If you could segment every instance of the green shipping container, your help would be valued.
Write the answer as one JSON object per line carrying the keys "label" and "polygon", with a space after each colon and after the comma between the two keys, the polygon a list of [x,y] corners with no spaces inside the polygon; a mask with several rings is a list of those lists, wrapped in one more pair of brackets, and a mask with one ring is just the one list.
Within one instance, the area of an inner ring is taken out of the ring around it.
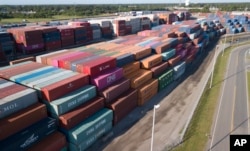
{"label": "green shipping container", "polygon": [[162,55],[162,59],[165,61],[167,61],[168,60],[176,54],[176,50],[174,49],[172,49],[168,51],[161,54]]}
{"label": "green shipping container", "polygon": [[173,69],[171,69],[169,70],[161,75],[161,76],[158,77],[159,82],[158,91],[160,91],[167,87],[171,82],[172,84],[173,78],[173,73],[174,75]]}
{"label": "green shipping container", "polygon": [[68,141],[73,144],[77,146],[81,145],[85,141],[89,141],[92,135],[93,136],[97,135],[98,133],[99,132],[103,130],[104,126],[108,125],[110,122],[110,124],[112,128],[113,112],[111,109],[104,108],[79,124],[73,128],[69,130],[62,129],[62,130],[66,135]]}
{"label": "green shipping container", "polygon": [[85,150],[93,144],[100,138],[112,129],[112,122],[110,122],[104,126],[102,126],[102,128],[97,131],[96,130],[94,135],[93,133],[93,135],[86,138],[86,140],[82,141],[81,144],[77,145],[70,143],[69,142],[69,147],[71,151],[83,151]]}
{"label": "green shipping container", "polygon": [[83,87],[66,95],[59,99],[52,101],[53,102],[44,101],[47,105],[49,112],[51,112],[53,114],[58,116],[63,114],[71,110],[88,101],[96,96],[96,87],[92,85],[87,85]]}

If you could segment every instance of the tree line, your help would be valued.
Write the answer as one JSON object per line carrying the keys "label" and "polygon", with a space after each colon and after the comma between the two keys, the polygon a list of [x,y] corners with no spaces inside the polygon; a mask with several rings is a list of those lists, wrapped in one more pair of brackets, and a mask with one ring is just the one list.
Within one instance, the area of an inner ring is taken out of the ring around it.
{"label": "tree line", "polygon": [[[128,4],[98,5],[85,5],[74,4],[70,5],[16,5],[18,6],[10,5],[0,5],[0,19],[3,18],[51,18],[56,15],[79,16],[93,16],[103,14],[111,14],[120,12],[137,11],[149,10],[149,11],[172,10],[174,6],[181,6],[178,4]],[[208,3],[204,4],[190,4],[191,12],[209,12],[209,7],[215,7],[222,11],[243,11],[250,10],[250,3]],[[202,7],[204,9],[195,9],[198,7]],[[184,6],[184,4],[181,5]]]}

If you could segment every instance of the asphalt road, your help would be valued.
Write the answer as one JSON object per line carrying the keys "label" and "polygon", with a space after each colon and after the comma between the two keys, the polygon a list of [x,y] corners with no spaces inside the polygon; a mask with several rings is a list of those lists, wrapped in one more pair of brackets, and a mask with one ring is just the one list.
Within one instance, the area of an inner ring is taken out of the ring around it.
{"label": "asphalt road", "polygon": [[218,110],[214,127],[213,131],[210,145],[209,150],[218,151],[229,151],[229,138],[230,134],[249,134],[249,114],[247,90],[246,73],[245,66],[246,68],[245,56],[245,52],[249,49],[250,45],[241,46],[232,51],[230,56],[228,65],[226,75],[223,81],[223,86],[219,103]]}

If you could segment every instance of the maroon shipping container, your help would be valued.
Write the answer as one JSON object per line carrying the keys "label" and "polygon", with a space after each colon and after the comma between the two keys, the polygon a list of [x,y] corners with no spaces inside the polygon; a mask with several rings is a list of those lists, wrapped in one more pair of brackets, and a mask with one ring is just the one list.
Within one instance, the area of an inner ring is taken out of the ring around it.
{"label": "maroon shipping container", "polygon": [[116,59],[111,57],[103,57],[105,56],[101,57],[97,59],[91,60],[87,62],[85,62],[82,64],[78,64],[77,66],[77,70],[78,72],[87,74],[94,77],[95,76],[97,76],[106,71],[110,69],[112,69],[116,67]]}
{"label": "maroon shipping container", "polygon": [[44,33],[48,33],[58,31],[57,27],[50,27],[52,26],[48,27],[50,26],[42,27],[43,26],[35,28],[38,30],[41,30],[43,34]]}
{"label": "maroon shipping container", "polygon": [[72,128],[95,113],[104,107],[104,98],[100,97],[97,97],[83,104],[69,112],[65,114],[60,116],[59,119],[59,123],[60,127],[61,127],[68,130]]}
{"label": "maroon shipping container", "polygon": [[30,106],[5,118],[0,120],[0,141],[12,135],[29,126],[41,120],[46,117],[47,117],[47,112],[45,104],[37,103],[35,104]]}
{"label": "maroon shipping container", "polygon": [[162,62],[161,64],[152,68],[151,69],[151,70],[153,74],[153,78],[157,78],[159,76],[167,70],[169,66],[168,62]]}
{"label": "maroon shipping container", "polygon": [[61,97],[86,85],[89,84],[89,76],[83,74],[80,74],[73,76],[69,78],[63,80],[59,82],[54,83],[48,86],[42,88],[42,95],[44,99],[50,102]]}
{"label": "maroon shipping container", "polygon": [[44,67],[45,67],[45,65],[37,63],[31,63],[33,64],[28,64],[21,66],[20,65],[18,69],[9,70],[5,72],[0,71],[0,77],[2,77],[6,79],[8,79],[13,76],[21,74],[27,72],[37,69]]}
{"label": "maroon shipping container", "polygon": [[113,125],[115,125],[120,121],[127,115],[135,108],[137,107],[138,94],[138,90],[136,89],[131,89],[121,95],[120,98],[119,98],[111,104],[107,106],[111,109],[113,110]]}
{"label": "maroon shipping container", "polygon": [[104,90],[100,92],[99,91],[99,95],[105,98],[105,103],[108,104],[112,103],[113,100],[117,99],[117,97],[118,97],[123,93],[127,91],[130,87],[130,79],[126,79],[124,78],[116,82]]}
{"label": "maroon shipping container", "polygon": [[48,42],[45,43],[45,50],[49,51],[54,50],[60,49],[62,47],[61,44],[61,40],[58,41]]}
{"label": "maroon shipping container", "polygon": [[68,145],[67,144],[67,143],[65,135],[57,131],[56,131],[45,138],[41,140],[36,144],[30,147],[27,151],[59,151]]}
{"label": "maroon shipping container", "polygon": [[71,46],[75,44],[74,38],[71,38],[62,40],[61,41],[62,48],[63,47]]}
{"label": "maroon shipping container", "polygon": [[72,27],[68,26],[59,26],[57,27],[61,34],[61,38],[62,37],[70,36],[68,37],[73,36],[74,36],[74,29]]}

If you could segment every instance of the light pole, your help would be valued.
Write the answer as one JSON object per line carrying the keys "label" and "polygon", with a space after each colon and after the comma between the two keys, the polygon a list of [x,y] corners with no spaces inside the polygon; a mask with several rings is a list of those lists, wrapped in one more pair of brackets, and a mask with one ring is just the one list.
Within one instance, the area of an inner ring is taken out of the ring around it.
{"label": "light pole", "polygon": [[226,35],[227,37],[226,33],[225,35],[224,48],[223,49],[222,55],[223,57],[224,53],[226,42]]}
{"label": "light pole", "polygon": [[153,151],[153,143],[154,135],[154,131],[155,117],[155,110],[161,106],[158,104],[156,105],[154,105],[153,116],[153,120],[152,129],[152,133],[151,137],[152,135],[151,142],[151,151]]}
{"label": "light pole", "polygon": [[216,62],[216,58],[217,54],[216,56],[217,53],[218,45],[216,45],[216,48],[213,61],[213,65],[212,70],[210,84],[210,88],[211,90],[212,84],[213,76],[215,63]]}

